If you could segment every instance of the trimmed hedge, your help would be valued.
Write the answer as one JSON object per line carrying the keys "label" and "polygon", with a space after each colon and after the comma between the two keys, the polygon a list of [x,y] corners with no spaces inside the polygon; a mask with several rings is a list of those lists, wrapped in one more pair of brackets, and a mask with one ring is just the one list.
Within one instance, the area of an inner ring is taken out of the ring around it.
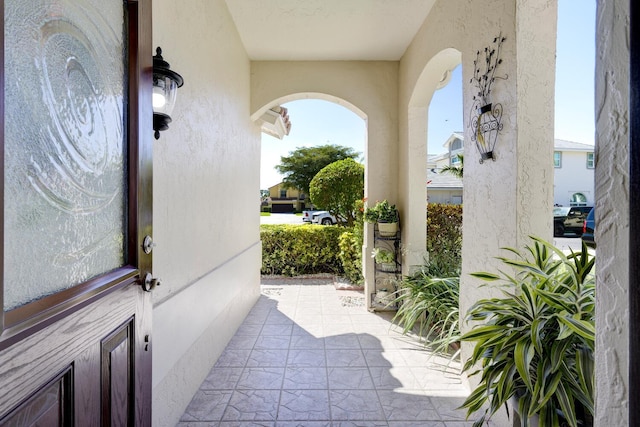
{"label": "trimmed hedge", "polygon": [[340,251],[339,243],[340,235],[345,232],[345,227],[313,225],[261,225],[260,232],[262,243],[262,274],[276,274],[289,276],[324,273],[343,274],[343,268],[339,257]]}
{"label": "trimmed hedge", "polygon": [[[260,232],[262,243],[262,274],[274,274],[290,276],[325,273],[342,275],[355,284],[362,284],[362,261],[361,256],[362,232],[356,228],[349,228],[333,226],[282,224],[284,225],[261,225]],[[427,204],[427,240],[426,245],[429,257],[424,267],[429,274],[438,277],[447,277],[459,275],[461,266],[462,224],[462,205]]]}
{"label": "trimmed hedge", "polygon": [[427,206],[427,238],[426,247],[429,254],[428,267],[432,274],[441,277],[449,277],[460,273],[461,267],[462,225],[462,205],[457,205],[430,203]]}

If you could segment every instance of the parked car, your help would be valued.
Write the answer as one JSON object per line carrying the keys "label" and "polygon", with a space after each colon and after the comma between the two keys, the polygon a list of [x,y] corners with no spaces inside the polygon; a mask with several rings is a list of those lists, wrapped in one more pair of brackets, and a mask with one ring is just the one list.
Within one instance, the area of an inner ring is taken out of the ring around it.
{"label": "parked car", "polygon": [[569,207],[555,207],[553,211],[554,219],[554,237],[562,237],[567,232],[571,232],[576,234],[579,236],[582,234],[584,222],[588,214],[592,209],[592,207],[580,206],[573,206]]}
{"label": "parked car", "polygon": [[333,225],[337,223],[336,217],[332,215],[327,211],[317,211],[312,214],[312,223],[326,225]]}
{"label": "parked car", "polygon": [[588,246],[594,248],[596,247],[595,238],[595,207],[589,213],[586,218],[583,225],[582,240]]}
{"label": "parked car", "polygon": [[302,221],[304,222],[311,223],[312,221],[312,215],[319,211],[313,210],[306,210],[302,212]]}

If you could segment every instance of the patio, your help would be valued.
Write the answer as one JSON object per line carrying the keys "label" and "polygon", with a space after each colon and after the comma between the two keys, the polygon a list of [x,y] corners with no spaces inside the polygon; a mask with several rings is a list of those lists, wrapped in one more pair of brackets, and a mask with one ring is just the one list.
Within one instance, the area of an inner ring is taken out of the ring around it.
{"label": "patio", "polygon": [[471,426],[472,422],[466,422],[464,411],[456,409],[463,401],[468,392],[459,379],[457,363],[447,367],[448,359],[432,356],[412,337],[402,335],[400,329],[391,323],[392,313],[370,313],[365,309],[363,292],[335,289],[332,279],[304,279],[262,280],[260,298],[225,349],[185,411],[178,426],[267,426],[271,427],[308,426],[422,426],[454,427]]}

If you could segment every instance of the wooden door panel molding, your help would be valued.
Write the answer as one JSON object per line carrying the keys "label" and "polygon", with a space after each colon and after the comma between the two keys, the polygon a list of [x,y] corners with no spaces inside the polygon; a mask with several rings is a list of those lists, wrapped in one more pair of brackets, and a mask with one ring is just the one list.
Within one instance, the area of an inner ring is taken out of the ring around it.
{"label": "wooden door panel molding", "polygon": [[109,336],[102,340],[101,348],[102,396],[102,425],[133,425],[134,390],[132,386],[133,356],[133,319],[130,319],[113,332]]}
{"label": "wooden door panel molding", "polygon": [[8,427],[51,426],[67,426],[72,425],[73,413],[72,379],[73,371],[71,365],[61,373],[57,375],[43,387],[28,398],[4,418],[0,419],[0,425]]}
{"label": "wooden door panel molding", "polygon": [[[91,360],[95,357],[100,358],[100,341],[95,341],[94,336],[103,337],[107,336],[135,313],[137,293],[143,292],[138,285],[133,284],[109,294],[100,300],[100,304],[91,304],[26,338],[19,345],[10,347],[0,352],[0,393],[0,416],[13,408],[41,387],[44,379],[49,378],[56,372],[60,372],[71,363],[81,364],[83,360]],[[95,413],[99,425],[100,410]],[[96,373],[100,374],[99,367]],[[84,341],[81,337],[87,337]]]}
{"label": "wooden door panel molding", "polygon": [[8,347],[26,336],[46,327],[61,318],[76,311],[107,294],[139,280],[138,270],[131,267],[125,267],[99,277],[86,283],[52,295],[5,313],[5,322],[4,329],[0,335],[0,350]]}

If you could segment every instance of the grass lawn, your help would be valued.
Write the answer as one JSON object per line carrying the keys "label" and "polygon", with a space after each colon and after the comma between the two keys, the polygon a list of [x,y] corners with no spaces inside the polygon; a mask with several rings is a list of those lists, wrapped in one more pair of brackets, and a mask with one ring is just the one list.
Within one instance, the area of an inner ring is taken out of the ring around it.
{"label": "grass lawn", "polygon": [[260,216],[271,216],[271,213],[269,212],[260,212]]}

